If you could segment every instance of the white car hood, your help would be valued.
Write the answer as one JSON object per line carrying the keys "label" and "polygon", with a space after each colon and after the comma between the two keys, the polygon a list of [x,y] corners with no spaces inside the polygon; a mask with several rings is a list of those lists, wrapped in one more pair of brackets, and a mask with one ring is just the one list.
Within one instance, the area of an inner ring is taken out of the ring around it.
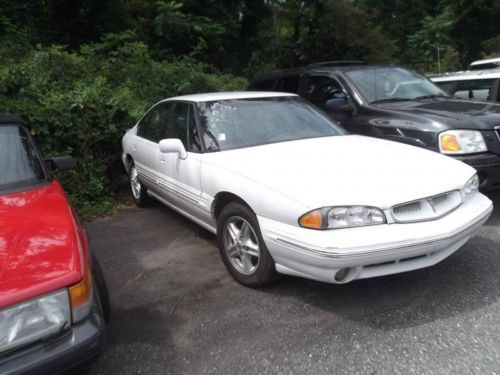
{"label": "white car hood", "polygon": [[385,209],[395,204],[430,196],[456,189],[460,189],[476,171],[463,163],[437,153],[420,148],[390,141],[355,135],[349,135],[300,140],[205,154],[204,161],[217,167],[232,171],[236,175],[250,179],[290,198],[310,208],[334,205],[369,205]]}

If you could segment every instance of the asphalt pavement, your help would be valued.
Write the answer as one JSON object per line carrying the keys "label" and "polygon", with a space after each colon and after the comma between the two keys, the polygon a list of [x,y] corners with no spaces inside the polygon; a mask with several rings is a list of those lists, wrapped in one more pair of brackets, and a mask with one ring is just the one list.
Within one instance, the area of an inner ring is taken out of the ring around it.
{"label": "asphalt pavement", "polygon": [[265,289],[250,289],[236,283],[226,271],[218,253],[214,236],[171,210],[158,204],[146,209],[130,208],[86,225],[93,248],[106,275],[111,297],[112,311],[107,348],[98,360],[83,372],[90,374],[284,374],[500,374],[500,194],[491,197],[498,207],[478,235],[457,252],[434,267],[396,275],[357,281],[344,285],[331,285],[287,276]]}

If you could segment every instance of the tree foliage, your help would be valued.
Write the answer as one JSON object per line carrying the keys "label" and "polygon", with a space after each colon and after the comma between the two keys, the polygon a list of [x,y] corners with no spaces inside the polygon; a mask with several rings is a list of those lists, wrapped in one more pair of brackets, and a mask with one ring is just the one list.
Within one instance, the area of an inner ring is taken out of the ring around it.
{"label": "tree foliage", "polygon": [[18,113],[31,124],[34,133],[44,152],[50,156],[70,154],[78,159],[77,169],[60,175],[70,197],[84,217],[105,210],[111,206],[117,174],[123,171],[120,161],[121,138],[127,128],[131,127],[148,107],[162,98],[188,93],[210,91],[243,89],[246,85],[246,80],[229,75],[216,74],[206,67],[189,59],[158,61],[152,59],[147,45],[136,39],[132,32],[108,34],[98,43],[82,45],[78,51],[70,51],[60,46],[32,47],[18,36],[19,43],[12,43],[13,47],[23,45],[25,50],[15,50],[2,43],[0,58],[4,63],[0,68],[0,112],[11,112]]}
{"label": "tree foliage", "polygon": [[422,70],[427,71],[437,70],[436,68],[437,64],[436,57],[439,52],[444,52],[448,46],[451,46],[452,40],[450,32],[457,22],[455,15],[450,7],[446,7],[435,16],[428,15],[423,18],[421,22],[421,28],[408,37],[408,43],[414,65],[419,66]]}
{"label": "tree foliage", "polygon": [[287,68],[324,60],[361,59],[371,62],[394,62],[429,72],[436,72],[438,47],[443,69],[462,69],[473,59],[497,55],[500,51],[500,0],[175,0],[40,0],[20,1],[0,0],[0,111],[16,112],[30,121],[44,150],[51,155],[68,153],[78,157],[78,169],[63,177],[66,189],[81,212],[90,213],[110,206],[120,160],[120,140],[124,130],[133,125],[146,108],[161,98],[184,93],[245,88],[247,80],[259,72],[277,68]]}

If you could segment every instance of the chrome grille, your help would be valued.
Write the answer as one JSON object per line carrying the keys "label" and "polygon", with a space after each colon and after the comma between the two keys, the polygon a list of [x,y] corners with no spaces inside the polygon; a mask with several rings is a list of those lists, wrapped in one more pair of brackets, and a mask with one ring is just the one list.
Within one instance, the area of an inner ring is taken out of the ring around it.
{"label": "chrome grille", "polygon": [[405,214],[410,213],[417,212],[422,209],[421,208],[421,202],[417,201],[418,202],[413,202],[406,204],[401,205],[393,207],[393,213],[396,214]]}
{"label": "chrome grille", "polygon": [[462,200],[460,192],[456,190],[435,196],[423,198],[418,200],[397,205],[392,207],[391,211],[393,217],[396,222],[410,222],[434,220],[443,216],[449,213],[458,207],[462,202]]}

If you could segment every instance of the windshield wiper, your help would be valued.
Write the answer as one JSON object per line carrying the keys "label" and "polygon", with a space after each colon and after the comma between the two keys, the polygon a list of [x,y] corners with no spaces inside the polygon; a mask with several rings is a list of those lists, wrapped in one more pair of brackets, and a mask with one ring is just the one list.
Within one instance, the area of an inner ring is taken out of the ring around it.
{"label": "windshield wiper", "polygon": [[394,102],[411,101],[415,101],[415,99],[410,98],[394,97],[390,97],[392,98],[388,98],[380,99],[370,102],[370,104],[384,103],[389,102]]}
{"label": "windshield wiper", "polygon": [[450,98],[452,97],[447,95],[441,94],[430,94],[432,95],[428,95],[418,96],[413,99],[416,100],[422,100],[426,99],[441,98]]}

